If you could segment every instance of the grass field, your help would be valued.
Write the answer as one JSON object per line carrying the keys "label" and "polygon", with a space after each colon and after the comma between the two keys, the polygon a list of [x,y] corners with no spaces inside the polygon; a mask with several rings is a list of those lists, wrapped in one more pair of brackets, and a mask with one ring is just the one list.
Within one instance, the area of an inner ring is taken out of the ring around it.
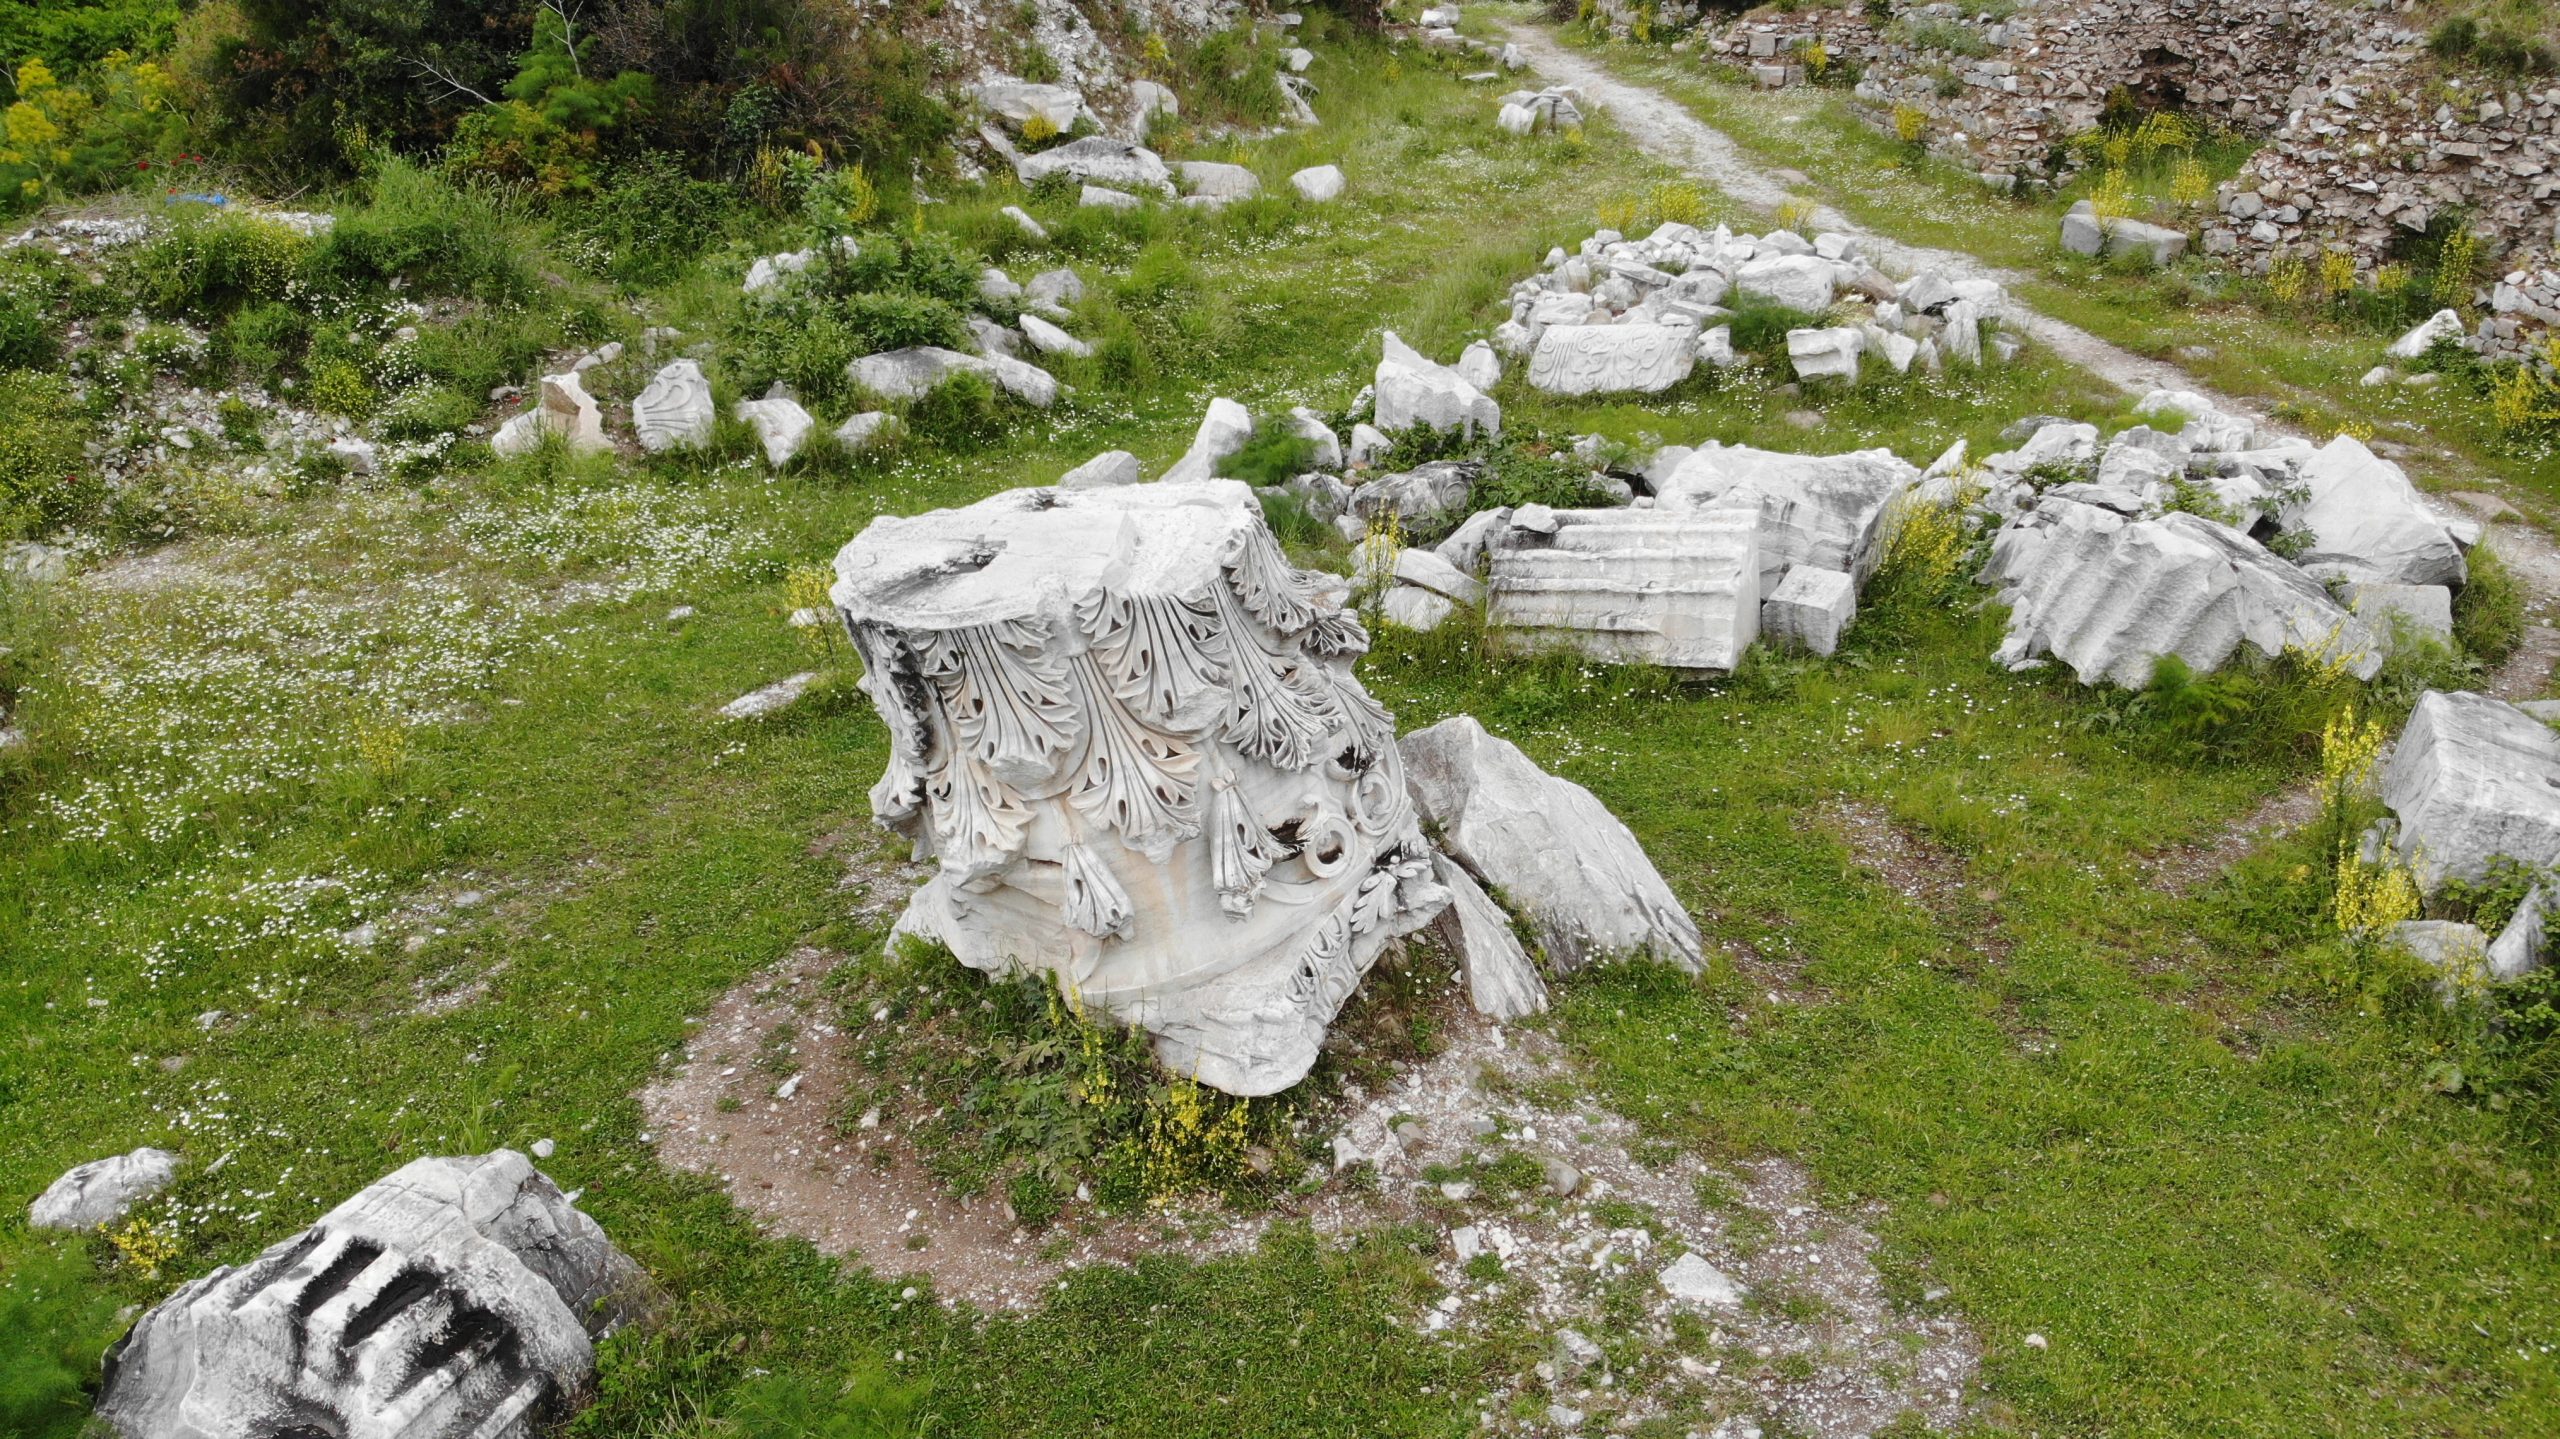
{"label": "grass field", "polygon": [[[994,1317],[905,1298],[902,1284],[760,1236],[714,1187],[657,1165],[634,1100],[718,994],[805,944],[869,951],[818,840],[864,817],[887,737],[844,673],[787,626],[789,570],[823,561],[871,517],[963,502],[1125,446],[1157,468],[1183,449],[1209,395],[1340,408],[1367,377],[1384,327],[1445,358],[1498,318],[1511,279],[1666,177],[1594,124],[1584,144],[1500,136],[1488,94],[1427,61],[1344,38],[1326,51],[1323,128],[1237,149],[1267,180],[1339,159],[1352,190],[1334,209],[1262,201],[1218,217],[1052,220],[1102,285],[1084,319],[1153,335],[1154,370],[963,457],[920,452],[885,470],[768,477],[753,467],[525,463],[296,501],[238,532],[165,549],[11,613],[41,657],[22,700],[35,746],[0,835],[0,1192],[30,1196],[71,1163],[155,1142],[187,1155],[181,1184],[147,1213],[176,1248],[152,1269],[103,1241],[35,1298],[53,1244],[0,1217],[0,1325],[23,1356],[0,1370],[0,1419],[31,1435],[76,1432],[51,1364],[89,1362],[124,1305],[283,1238],[412,1156],[558,1140],[552,1172],[671,1295],[659,1324],[614,1341],[579,1435],[1460,1435],[1478,1431],[1475,1397],[1522,1368],[1520,1335],[1448,1343],[1419,1332],[1436,1235],[1383,1232],[1339,1244],[1288,1228],[1246,1258],[1082,1271],[1035,1313]],[[1835,1208],[1868,1205],[1895,1285],[1966,1314],[1986,1344],[1983,1433],[2533,1436],[2560,1417],[2548,1109],[2428,1081],[2479,1041],[2407,974],[2360,971],[2319,940],[2326,854],[2284,846],[2182,896],[2160,892],[2148,860],[2203,841],[2317,760],[2306,742],[2202,756],[2068,685],[1991,668],[1998,617],[1921,590],[1887,595],[1835,661],[1770,660],[1716,687],[1485,655],[1462,633],[1382,637],[1362,675],[1408,730],[1464,709],[1593,790],[1632,826],[1721,953],[1703,978],[1621,967],[1566,983],[1553,1023],[1599,1097],[1679,1147],[1799,1159]],[[1569,407],[1504,393],[1515,425],[1929,454],[2033,412],[2105,418],[2117,397],[2036,356],[1978,379],[1888,387],[1834,403],[1809,441],[1765,390],[1692,390],[1655,406]],[[1947,880],[1924,905],[1862,864],[1847,812],[1885,815]],[[830,671],[813,698],[760,725],[716,720],[719,702],[806,667]],[[956,194],[931,223],[977,237],[1013,193]],[[730,275],[695,274],[656,296],[666,315],[710,314]]]}

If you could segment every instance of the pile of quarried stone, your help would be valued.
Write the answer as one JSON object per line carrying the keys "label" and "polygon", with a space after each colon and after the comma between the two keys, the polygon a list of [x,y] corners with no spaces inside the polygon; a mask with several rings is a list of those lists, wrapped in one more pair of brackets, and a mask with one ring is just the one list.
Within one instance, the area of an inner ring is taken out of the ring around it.
{"label": "pile of quarried stone", "polygon": [[1976,513],[1998,526],[1983,577],[2012,609],[2007,637],[1996,657],[2016,668],[2060,660],[2085,683],[2147,684],[2159,659],[2174,654],[2199,674],[2220,667],[2244,646],[2271,660],[2290,650],[2317,656],[2370,678],[2398,635],[2450,642],[2453,598],[2468,576],[2465,552],[2481,535],[2477,522],[2439,516],[2399,467],[2347,435],[2320,446],[2263,430],[2189,392],[2154,391],[2137,409],[2149,420],[2101,442],[2097,426],[2045,420],[2014,427],[2023,444],[1983,460]]}
{"label": "pile of quarried stone", "polygon": [[1729,322],[1737,305],[1760,302],[1826,320],[1787,332],[1788,362],[1798,380],[1855,380],[1868,356],[1897,373],[1973,365],[2014,352],[2016,342],[1993,330],[2006,301],[1996,281],[1950,278],[1933,269],[1896,281],[1868,262],[1859,238],[1829,232],[1805,238],[1785,228],[1757,236],[1673,222],[1637,240],[1604,228],[1571,252],[1553,248],[1539,273],[1514,286],[1511,317],[1491,337],[1496,351],[1528,360],[1530,385],[1554,394],[1659,393],[1687,379],[1700,364],[1721,368],[1738,364]]}
{"label": "pile of quarried stone", "polygon": [[[1970,462],[1961,442],[1923,467],[1881,449],[1817,456],[1714,444],[1666,449],[1622,470],[1603,471],[1593,448],[1594,488],[1617,493],[1614,507],[1479,507],[1480,462],[1444,459],[1392,474],[1304,474],[1280,488],[1362,544],[1359,580],[1379,588],[1386,620],[1425,631],[1472,607],[1499,641],[1527,647],[1566,645],[1598,658],[1706,673],[1730,671],[1756,640],[1832,653],[1901,520],[1916,507],[1961,507],[1966,527],[1991,539],[1982,579],[2011,610],[1999,661],[2021,669],[2059,660],[2084,682],[2143,686],[2164,655],[2209,673],[2245,649],[2267,659],[2306,653],[2369,678],[2396,642],[2451,642],[2453,609],[2480,526],[2436,513],[2399,467],[2349,436],[2321,445],[2274,433],[2188,392],[2154,391],[2140,403],[2141,422],[2108,438],[2095,425],[2038,417],[2010,427],[2011,447]],[[1380,550],[1374,537],[1389,518],[1401,534],[1446,535],[1432,545]],[[1396,345],[1381,372],[1432,363]]]}

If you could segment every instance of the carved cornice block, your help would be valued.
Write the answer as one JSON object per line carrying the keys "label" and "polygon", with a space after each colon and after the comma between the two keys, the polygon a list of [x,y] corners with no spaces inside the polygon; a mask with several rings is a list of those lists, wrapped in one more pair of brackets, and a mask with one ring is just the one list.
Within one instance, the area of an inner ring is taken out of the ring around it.
{"label": "carved cornice block", "polygon": [[874,813],[940,867],[899,922],[983,971],[1045,971],[1078,1000],[1149,1031],[1168,1066],[1234,1095],[1276,1093],[1305,1076],[1330,1022],[1387,941],[1427,924],[1447,902],[1407,797],[1391,719],[1351,674],[1367,636],[1342,605],[1342,581],[1288,564],[1249,489],[1231,480],[1087,490],[1017,489],[961,509],[875,521],[837,556],[834,597],[866,667],[864,686],[892,733],[890,766],[872,792]]}

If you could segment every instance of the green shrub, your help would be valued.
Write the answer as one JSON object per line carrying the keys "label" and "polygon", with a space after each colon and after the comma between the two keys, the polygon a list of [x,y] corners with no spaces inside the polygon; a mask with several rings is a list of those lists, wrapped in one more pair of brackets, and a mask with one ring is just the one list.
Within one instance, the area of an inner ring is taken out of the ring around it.
{"label": "green shrub", "polygon": [[383,437],[397,441],[417,441],[457,432],[475,420],[481,405],[471,395],[446,386],[421,385],[402,392],[383,407],[378,424]]}
{"label": "green shrub", "polygon": [[[119,54],[108,57],[92,76],[66,80],[40,58],[27,58],[15,69],[5,127],[0,127],[0,213],[122,184],[135,172],[183,151],[187,128],[172,76],[155,63]],[[0,61],[15,60],[25,52],[0,50]]]}
{"label": "green shrub", "polygon": [[153,313],[212,321],[226,317],[246,305],[296,299],[294,285],[313,249],[310,240],[281,224],[243,214],[219,213],[183,218],[148,241],[130,248],[117,268],[125,288]]}
{"label": "green shrub", "polygon": [[1971,57],[1985,56],[1991,51],[1988,41],[1977,28],[1951,20],[1906,18],[1895,23],[1900,39],[1914,48]]}
{"label": "green shrub", "polygon": [[0,371],[43,368],[52,365],[58,356],[58,349],[48,315],[36,296],[8,289],[0,289]]}
{"label": "green shrub", "polygon": [[829,248],[810,269],[746,306],[732,326],[730,359],[742,390],[758,393],[778,379],[791,385],[806,398],[832,399],[848,389],[847,365],[864,355],[921,345],[966,349],[970,340],[965,315],[975,299],[979,269],[973,257],[944,235],[860,236],[856,254],[845,257]]}
{"label": "green shrub", "polygon": [[360,367],[344,361],[332,361],[315,368],[303,397],[311,408],[323,413],[359,418],[372,412],[377,399],[373,386]]}
{"label": "green shrub", "polygon": [[1310,469],[1317,449],[1314,441],[1297,434],[1284,423],[1268,420],[1258,424],[1243,446],[1220,467],[1220,475],[1258,486],[1277,485]]}
{"label": "green shrub", "polygon": [[519,304],[531,300],[541,287],[530,257],[537,251],[526,224],[487,190],[465,187],[397,157],[384,159],[370,175],[366,203],[341,211],[309,262],[312,283],[333,294],[360,291],[401,279],[427,293],[465,295],[494,304]]}
{"label": "green shrub", "polygon": [[68,1439],[82,1432],[89,1410],[87,1390],[97,1377],[101,1354],[122,1328],[116,1299],[96,1283],[96,1272],[80,1239],[54,1242],[32,1234],[14,1243],[14,1252],[0,1254],[0,1341],[0,1432],[29,1439]]}
{"label": "green shrub", "polygon": [[1000,439],[1005,431],[1006,408],[994,385],[981,375],[961,371],[914,401],[905,419],[910,432],[920,438],[956,452],[975,450]]}
{"label": "green shrub", "polygon": [[2454,601],[2454,639],[2464,653],[2485,664],[2497,664],[2511,654],[2522,639],[2526,622],[2525,595],[2521,582],[2494,550],[2476,545],[2467,555],[2468,580]]}
{"label": "green shrub", "polygon": [[731,187],[689,177],[675,156],[653,150],[615,168],[584,200],[564,216],[562,234],[567,248],[590,270],[634,286],[668,280],[728,233],[737,212]]}
{"label": "green shrub", "polygon": [[2478,44],[2480,33],[2477,21],[2468,15],[2449,16],[2438,22],[2429,33],[2426,43],[2427,50],[2439,59],[2450,60],[2469,55]]}
{"label": "green shrub", "polygon": [[1592,466],[1566,448],[1535,434],[1508,435],[1487,457],[1469,498],[1470,510],[1542,504],[1557,508],[1579,508],[1609,503],[1593,480]]}
{"label": "green shrub", "polygon": [[2494,74],[2511,79],[2549,75],[2560,68],[2560,55],[2551,44],[2539,38],[2522,34],[2502,23],[2481,34],[2474,56],[2483,68]]}
{"label": "green shrub", "polygon": [[1268,124],[1279,119],[1284,110],[1274,57],[1258,41],[1257,26],[1235,25],[1211,33],[1181,55],[1180,64],[1194,82],[1186,92],[1185,119],[1223,120],[1232,123]]}
{"label": "green shrub", "polygon": [[1794,329],[1821,326],[1824,322],[1821,317],[1755,297],[1743,296],[1734,301],[1731,321],[1731,342],[1737,351],[1766,359],[1784,353],[1787,332]]}
{"label": "green shrub", "polygon": [[42,533],[60,525],[77,522],[91,513],[103,496],[102,485],[88,466],[83,447],[89,428],[66,381],[55,375],[18,371],[0,373],[0,540]]}
{"label": "green shrub", "polygon": [[277,301],[246,306],[221,323],[213,337],[212,356],[217,363],[226,363],[251,381],[265,383],[297,361],[309,340],[308,321],[300,308]]}
{"label": "green shrub", "polygon": [[31,57],[42,60],[58,72],[71,73],[99,63],[112,53],[153,54],[168,45],[181,11],[177,0],[88,0],[80,4],[14,4],[0,9],[0,56],[15,61]]}

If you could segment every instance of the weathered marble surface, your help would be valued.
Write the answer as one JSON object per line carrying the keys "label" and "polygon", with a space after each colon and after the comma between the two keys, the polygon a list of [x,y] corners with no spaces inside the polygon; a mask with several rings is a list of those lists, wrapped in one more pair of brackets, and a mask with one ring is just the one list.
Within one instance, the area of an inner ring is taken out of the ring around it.
{"label": "weathered marble surface", "polygon": [[2560,731],[2511,704],[2477,693],[2430,691],[2415,706],[2380,778],[2381,796],[2397,818],[2396,846],[2429,892],[2451,879],[2476,884],[2488,878],[2494,860],[2502,855],[2534,868],[2560,863]]}
{"label": "weathered marble surface", "polygon": [[1652,663],[1685,670],[1729,672],[1757,635],[1761,596],[1761,536],[1755,508],[1543,511],[1540,529],[1523,526],[1524,511],[1492,539],[1489,551],[1487,625],[1523,647],[1568,646],[1603,661]]}
{"label": "weathered marble surface", "polygon": [[1687,326],[1627,324],[1597,325],[1556,324],[1543,330],[1531,359],[1528,383],[1543,392],[1573,396],[1623,392],[1660,393],[1688,378],[1697,360],[1697,331]]}
{"label": "weathered marble surface", "polygon": [[876,521],[837,556],[834,596],[866,665],[865,687],[892,733],[891,766],[872,792],[874,813],[939,865],[898,926],[942,943],[975,969],[1046,971],[1079,1000],[1149,1031],[1166,1065],[1232,1094],[1270,1094],[1296,1083],[1312,1063],[1327,1026],[1386,942],[1428,923],[1448,902],[1406,796],[1391,720],[1351,673],[1367,641],[1336,580],[1289,566],[1246,485],[1215,480],[1093,489],[1012,490],[966,508]]}
{"label": "weathered marble surface", "polygon": [[359,1192],[304,1232],[237,1268],[226,1266],[177,1289],[109,1350],[97,1413],[123,1439],[265,1439],[319,1434],[344,1439],[524,1439],[574,1406],[594,1377],[594,1341],[636,1313],[646,1284],[637,1266],[520,1153],[502,1150],[484,1156],[419,1159]]}
{"label": "weathered marble surface", "polygon": [[1415,732],[1402,741],[1406,774],[1418,809],[1438,830],[1447,854],[1518,908],[1537,933],[1551,964],[1562,973],[1611,957],[1643,954],[1695,971],[1703,960],[1698,929],[1633,835],[1588,789],[1540,770],[1516,745],[1491,734],[1471,715],[1459,715]]}

